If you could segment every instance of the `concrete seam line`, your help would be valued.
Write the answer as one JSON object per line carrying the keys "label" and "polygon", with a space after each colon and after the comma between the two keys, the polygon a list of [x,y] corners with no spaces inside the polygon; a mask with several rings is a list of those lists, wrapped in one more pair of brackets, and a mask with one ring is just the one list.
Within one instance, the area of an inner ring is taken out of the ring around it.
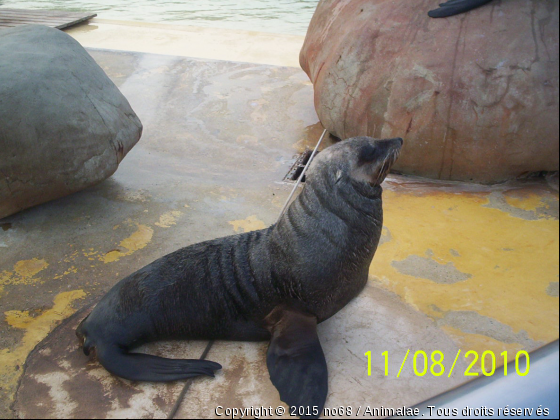
{"label": "concrete seam line", "polygon": [[[194,379],[188,379],[168,416],[167,419],[173,419],[177,413]],[[200,360],[205,360],[208,354],[214,343],[214,341],[212,340],[208,342],[208,343],[205,349],[199,359]]]}
{"label": "concrete seam line", "polygon": [[[279,220],[282,216],[287,208],[292,198],[295,193],[312,161],[318,150],[318,149],[328,131],[325,129],[322,134],[313,152],[301,174],[298,180],[279,215]],[[188,379],[183,388],[179,396],[167,418],[168,419],[173,419],[177,413],[193,381],[193,379]],[[200,360],[204,360],[207,356],[215,341],[211,340],[208,344],[200,358]]]}

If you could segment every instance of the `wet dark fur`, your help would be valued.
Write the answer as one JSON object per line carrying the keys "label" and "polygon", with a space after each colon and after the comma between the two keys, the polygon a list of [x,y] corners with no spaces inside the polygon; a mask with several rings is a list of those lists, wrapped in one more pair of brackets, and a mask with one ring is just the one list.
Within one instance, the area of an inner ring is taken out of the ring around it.
{"label": "wet dark fur", "polygon": [[[213,240],[189,246],[165,256],[134,273],[114,286],[78,328],[77,334],[84,340],[84,351],[87,355],[95,347],[100,361],[109,371],[124,377],[133,367],[110,366],[108,360],[125,355],[128,350],[147,342],[165,339],[219,339],[249,341],[270,340],[271,328],[265,319],[277,306],[282,305],[313,315],[321,322],[335,314],[360,292],[367,282],[369,268],[381,235],[383,216],[381,182],[397,154],[392,143],[380,144],[379,150],[368,146],[371,139],[364,138],[340,143],[324,151],[310,169],[304,189],[277,224],[266,229]],[[382,173],[371,174],[372,182],[364,182],[356,179],[370,175],[366,166],[374,163]],[[139,375],[130,379],[159,380]],[[215,364],[207,367],[211,369],[220,368]]]}

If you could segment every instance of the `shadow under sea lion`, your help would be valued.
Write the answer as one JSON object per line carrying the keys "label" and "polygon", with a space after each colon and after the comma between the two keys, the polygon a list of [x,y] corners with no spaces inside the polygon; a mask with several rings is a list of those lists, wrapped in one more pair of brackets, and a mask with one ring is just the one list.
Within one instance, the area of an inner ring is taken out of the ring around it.
{"label": "shadow under sea lion", "polygon": [[282,400],[302,413],[312,408],[311,417],[317,417],[323,411],[328,389],[328,375],[326,362],[317,334],[317,324],[331,317],[359,294],[366,284],[369,268],[381,236],[383,220],[381,184],[400,153],[403,139],[375,140],[364,136],[341,142],[324,150],[311,164],[304,189],[277,223],[265,229],[194,244],[163,257],[123,279],[110,290],[78,327],[76,333],[83,342],[83,351],[87,356],[94,348],[98,361],[110,372],[128,380],[168,382],[203,375],[211,375],[222,366],[212,361],[167,359],[128,351],[146,342],[169,339],[213,339],[247,341],[271,340],[267,355],[267,368]]}

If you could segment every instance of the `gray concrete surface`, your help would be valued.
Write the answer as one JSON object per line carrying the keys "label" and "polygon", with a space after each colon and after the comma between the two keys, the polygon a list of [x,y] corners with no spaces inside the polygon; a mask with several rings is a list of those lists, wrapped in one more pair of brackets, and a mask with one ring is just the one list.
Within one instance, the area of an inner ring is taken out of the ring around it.
{"label": "gray concrete surface", "polygon": [[[300,69],[136,53],[90,50],[91,54],[125,94],[145,126],[144,135],[113,177],[93,188],[0,220],[0,381],[0,414],[4,417],[120,417],[165,418],[183,384],[137,384],[111,377],[95,360],[89,360],[80,351],[73,330],[80,318],[118,280],[166,253],[196,242],[273,224],[292,186],[281,183],[298,153],[315,143],[322,131],[314,111],[312,86]],[[370,283],[362,295],[318,329],[329,366],[330,390],[326,406],[397,406],[414,404],[469,379],[463,375],[469,361],[461,357],[452,377],[414,374],[410,358],[400,377],[396,377],[406,350],[444,353],[448,370],[458,350],[495,351],[531,349],[558,337],[558,297],[546,292],[558,278],[558,194],[544,182],[534,181],[490,187],[425,181],[391,175],[384,186],[385,227],[383,239],[370,271]],[[266,343],[216,342],[208,357],[225,366],[215,379],[196,379],[180,409],[178,417],[215,417],[215,407],[279,406],[278,394],[268,379],[265,364]],[[206,343],[174,342],[147,346],[147,351],[172,357],[198,357]],[[419,268],[441,264],[444,275],[432,278]],[[384,375],[382,352],[389,351],[389,376]],[[372,376],[367,375],[366,351],[372,351]],[[445,281],[448,271],[466,274],[456,281]],[[411,268],[421,258],[417,272]]]}
{"label": "gray concrete surface", "polygon": [[[163,255],[184,246],[204,240],[265,226],[274,222],[291,188],[282,182],[296,155],[315,143],[322,131],[309,99],[312,87],[302,71],[292,68],[219,61],[204,61],[171,56],[90,50],[91,54],[127,97],[145,127],[143,139],[122,163],[121,169],[109,180],[87,190],[14,215],[1,221],[0,312],[5,315],[0,322],[0,347],[4,364],[0,371],[4,384],[0,412],[2,416],[12,415],[8,409],[27,354],[58,322],[70,314],[69,309],[85,307],[94,302],[119,279]],[[24,315],[30,318],[24,326],[17,323]]]}

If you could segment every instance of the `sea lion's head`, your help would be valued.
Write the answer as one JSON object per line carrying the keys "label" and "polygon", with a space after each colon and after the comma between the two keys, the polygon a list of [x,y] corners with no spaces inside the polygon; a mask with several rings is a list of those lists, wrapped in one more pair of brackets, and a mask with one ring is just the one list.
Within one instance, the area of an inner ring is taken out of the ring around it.
{"label": "sea lion's head", "polygon": [[356,137],[341,142],[326,149],[319,154],[310,167],[307,177],[311,183],[318,181],[337,184],[343,181],[368,185],[376,188],[383,182],[392,166],[398,158],[403,144],[403,138],[398,138],[378,140],[368,137]]}

